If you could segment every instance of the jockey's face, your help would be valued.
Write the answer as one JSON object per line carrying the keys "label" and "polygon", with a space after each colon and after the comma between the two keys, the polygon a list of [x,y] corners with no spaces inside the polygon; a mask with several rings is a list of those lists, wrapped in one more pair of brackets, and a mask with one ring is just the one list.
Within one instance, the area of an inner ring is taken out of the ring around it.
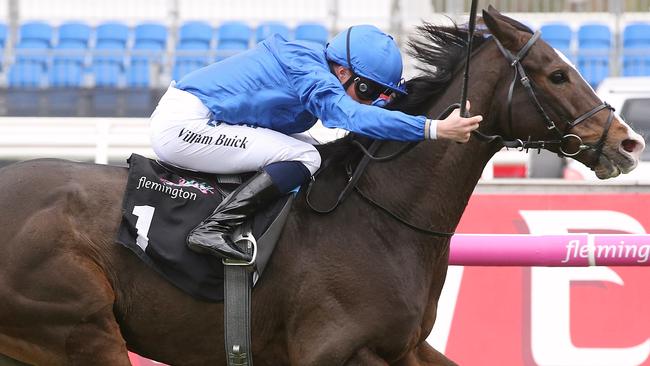
{"label": "jockey's face", "polygon": [[[349,69],[344,67],[340,65],[334,65],[333,69],[335,74],[341,83],[344,84],[353,74]],[[351,83],[347,89],[346,92],[352,99],[362,104],[369,105],[374,101],[365,100],[360,98],[357,94],[353,83]]]}

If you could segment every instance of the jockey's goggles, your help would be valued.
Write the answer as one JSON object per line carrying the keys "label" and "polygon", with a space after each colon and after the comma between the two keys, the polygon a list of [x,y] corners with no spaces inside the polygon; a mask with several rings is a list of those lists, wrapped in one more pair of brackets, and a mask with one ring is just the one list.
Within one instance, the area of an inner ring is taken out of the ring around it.
{"label": "jockey's goggles", "polygon": [[381,94],[389,96],[394,92],[389,88],[362,76],[353,75],[344,84],[344,88],[347,89],[350,84],[354,83],[354,87],[358,98],[365,101],[374,101],[380,98]]}
{"label": "jockey's goggles", "polygon": [[355,88],[358,97],[363,100],[370,101],[374,101],[378,99],[382,94],[387,95],[392,95],[392,90],[384,86],[369,79],[358,76],[354,78]]}

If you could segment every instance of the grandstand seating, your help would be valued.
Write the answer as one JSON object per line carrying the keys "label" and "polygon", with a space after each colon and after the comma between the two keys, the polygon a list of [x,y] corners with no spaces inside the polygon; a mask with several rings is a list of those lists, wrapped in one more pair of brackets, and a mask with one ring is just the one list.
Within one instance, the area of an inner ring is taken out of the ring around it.
{"label": "grandstand seating", "polygon": [[542,33],[542,38],[553,47],[561,52],[571,59],[574,57],[572,57],[571,46],[573,33],[568,24],[562,23],[549,23],[541,26],[540,29]]}
{"label": "grandstand seating", "polygon": [[[19,29],[19,41],[14,47],[14,61],[7,75],[8,85],[12,87],[38,87],[77,88],[85,86],[94,86],[102,88],[138,87],[145,88],[158,87],[166,82],[159,77],[167,74],[166,65],[168,26],[158,23],[139,23],[132,29],[120,22],[104,22],[94,28],[82,22],[71,21],[62,23],[57,29],[44,22],[26,22]],[[191,21],[182,24],[179,30],[172,61],[171,78],[177,80],[191,71],[247,49],[253,45],[250,41],[259,42],[276,32],[286,39],[296,39],[326,44],[329,34],[327,28],[318,23],[303,23],[298,25],[293,33],[286,24],[275,21],[262,22],[254,30],[246,23],[234,21],[225,22],[215,29],[208,22]],[[8,31],[8,27],[0,23],[0,50],[4,46]]]}
{"label": "grandstand seating", "polygon": [[622,40],[623,46],[623,53],[622,72],[623,76],[645,76],[650,75],[650,23],[633,23],[626,26],[623,32]]}
{"label": "grandstand seating", "polygon": [[[8,53],[13,62],[3,65],[6,60],[0,60],[0,72],[7,64],[6,80],[10,87],[40,87],[77,88],[83,86],[145,88],[164,87],[170,77],[176,81],[188,72],[246,49],[277,32],[285,38],[326,44],[330,33],[323,24],[312,22],[299,23],[293,30],[283,22],[273,21],[261,22],[253,29],[246,23],[235,21],[224,22],[215,27],[206,22],[194,21],[183,23],[179,29],[176,44],[171,46],[175,51],[172,55],[171,70],[167,69],[168,27],[160,23],[140,23],[131,28],[125,24],[117,22],[101,23],[94,29],[86,23],[72,21],[63,23],[55,29],[49,24],[41,21],[30,21],[22,24],[17,31],[18,41]],[[541,25],[542,38],[572,59],[590,84],[596,87],[604,77],[610,76],[616,38],[610,25],[595,23],[582,24],[574,33],[568,23],[554,22]],[[621,35],[623,50],[620,66],[623,76],[650,75],[650,23],[632,23],[627,25]],[[0,51],[5,47],[9,31],[7,26],[0,23]]]}
{"label": "grandstand seating", "polygon": [[121,84],[125,73],[125,66],[126,48],[130,30],[125,24],[117,22],[108,22],[99,25],[96,29],[96,40],[93,61],[93,70],[95,86],[100,87],[116,87]]}
{"label": "grandstand seating", "polygon": [[301,23],[296,27],[294,32],[296,40],[301,40],[313,42],[324,45],[327,43],[329,37],[329,33],[326,27],[319,23]]}
{"label": "grandstand seating", "polygon": [[58,41],[54,49],[51,66],[49,70],[49,80],[50,86],[57,87],[77,87],[81,86],[85,69],[86,55],[91,34],[91,27],[86,24],[78,22],[68,22],[59,26],[58,31]]}
{"label": "grandstand seating", "polygon": [[284,38],[288,40],[290,39],[290,31],[287,25],[283,23],[279,22],[268,21],[270,22],[264,22],[258,25],[256,29],[256,34],[255,38],[256,42],[260,42],[272,35],[276,33],[280,35]]}
{"label": "grandstand seating", "polygon": [[217,60],[221,60],[249,48],[249,46],[251,35],[251,29],[247,24],[240,22],[232,21],[234,22],[225,22],[218,28],[217,37]]}
{"label": "grandstand seating", "polygon": [[611,31],[607,25],[594,23],[592,24],[583,24],[578,31],[578,44],[577,65],[580,72],[589,84],[595,88],[603,79],[609,75],[609,69],[610,61],[609,61],[611,46]]}
{"label": "grandstand seating", "polygon": [[131,53],[130,63],[127,75],[127,85],[134,87],[151,87],[151,76],[153,70],[162,68],[164,60],[163,57],[167,42],[167,30],[164,25],[156,23],[144,23],[136,26],[134,30],[134,41]]}
{"label": "grandstand seating", "polygon": [[213,37],[213,28],[207,23],[199,21],[191,21],[183,24],[179,30],[179,37],[176,49],[176,53],[172,75],[173,79],[178,80],[183,76],[188,73],[203,66],[207,65],[210,60],[208,55]]}
{"label": "grandstand seating", "polygon": [[15,61],[9,73],[8,82],[10,86],[19,87],[41,87],[47,72],[47,53],[51,47],[52,33],[52,27],[48,24],[43,22],[35,21],[25,23],[19,27],[19,35],[20,39],[14,50],[15,56]]}

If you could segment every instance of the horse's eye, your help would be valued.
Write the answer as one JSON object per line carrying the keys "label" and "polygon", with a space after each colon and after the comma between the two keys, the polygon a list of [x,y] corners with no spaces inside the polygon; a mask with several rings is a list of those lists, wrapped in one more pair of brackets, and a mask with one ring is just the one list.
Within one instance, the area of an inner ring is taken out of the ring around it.
{"label": "horse's eye", "polygon": [[564,83],[568,81],[567,75],[562,71],[554,71],[549,77],[550,80],[555,84],[560,84]]}

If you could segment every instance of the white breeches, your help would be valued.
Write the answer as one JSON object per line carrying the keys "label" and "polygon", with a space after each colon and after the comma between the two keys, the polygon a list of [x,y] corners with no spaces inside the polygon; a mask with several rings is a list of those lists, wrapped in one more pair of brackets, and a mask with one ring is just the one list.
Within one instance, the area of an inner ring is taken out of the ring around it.
{"label": "white breeches", "polygon": [[290,136],[265,128],[219,123],[211,119],[211,112],[197,97],[189,93],[175,88],[173,82],[161,99],[151,117],[151,139],[153,150],[162,161],[179,167],[197,171],[221,174],[231,174],[256,171],[274,162],[287,161],[298,161],[304,164],[313,175],[322,163],[320,155],[313,145]]}

